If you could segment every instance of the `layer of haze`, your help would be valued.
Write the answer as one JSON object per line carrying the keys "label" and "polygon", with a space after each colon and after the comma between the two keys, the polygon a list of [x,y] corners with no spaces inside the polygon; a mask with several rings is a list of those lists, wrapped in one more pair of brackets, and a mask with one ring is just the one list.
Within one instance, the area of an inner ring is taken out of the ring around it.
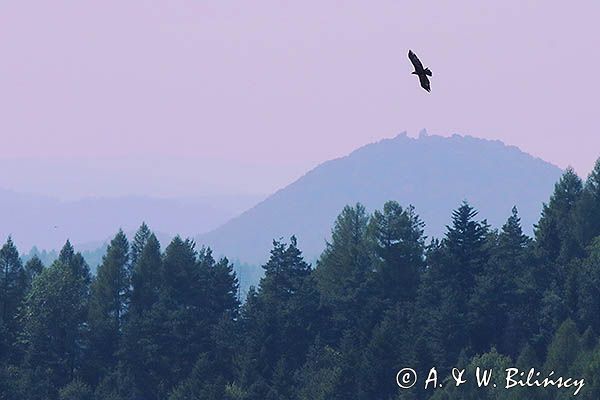
{"label": "layer of haze", "polygon": [[[105,0],[101,2],[7,0],[0,7],[0,188],[43,193],[65,198],[92,195],[142,194],[171,197],[223,193],[268,193],[292,181],[314,165],[345,154],[362,145],[407,130],[413,136],[423,127],[436,134],[460,133],[501,140],[563,167],[572,164],[581,175],[587,175],[600,151],[597,104],[600,91],[600,54],[598,49],[600,1],[580,1],[575,5],[560,1],[359,1],[138,1]],[[405,53],[411,47],[433,71],[431,95],[419,88]]]}

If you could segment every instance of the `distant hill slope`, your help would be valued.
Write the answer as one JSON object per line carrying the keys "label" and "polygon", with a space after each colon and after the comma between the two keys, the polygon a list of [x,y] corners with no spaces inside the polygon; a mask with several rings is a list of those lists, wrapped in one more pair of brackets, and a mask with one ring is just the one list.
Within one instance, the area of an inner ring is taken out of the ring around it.
{"label": "distant hill slope", "polygon": [[362,147],[345,157],[325,162],[247,211],[211,232],[196,237],[199,244],[211,245],[215,252],[253,264],[263,263],[267,259],[273,238],[287,238],[294,233],[298,237],[299,245],[309,260],[313,260],[320,254],[329,236],[335,218],[346,204],[363,203],[369,211],[379,208],[388,200],[395,200],[404,206],[413,204],[426,225],[426,234],[439,237],[444,234],[446,225],[450,222],[451,213],[463,200],[467,200],[480,211],[480,215],[497,228],[505,222],[513,205],[518,207],[526,232],[531,233],[533,224],[537,222],[543,202],[548,200],[554,184],[563,172],[557,167],[501,142],[456,135],[450,137],[430,136],[423,134],[417,139],[402,135]]}
{"label": "distant hill slope", "polygon": [[144,220],[152,230],[163,233],[163,237],[179,233],[183,236],[206,232],[217,227],[260,201],[263,197],[246,195],[234,196],[208,196],[191,199],[165,199],[140,196],[134,196],[110,198],[103,197],[87,198],[71,201],[61,201],[54,198],[31,194],[24,194],[0,189],[0,241],[4,241],[8,235],[12,236],[20,251],[25,253],[34,245],[41,249],[60,249],[68,238],[80,250],[92,250],[102,245],[107,239],[112,238],[120,227],[126,232],[135,231]]}

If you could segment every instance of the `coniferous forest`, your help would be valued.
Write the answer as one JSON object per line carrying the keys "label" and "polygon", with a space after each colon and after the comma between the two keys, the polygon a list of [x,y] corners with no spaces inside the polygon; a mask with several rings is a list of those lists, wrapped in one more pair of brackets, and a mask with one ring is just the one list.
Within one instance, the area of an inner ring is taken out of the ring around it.
{"label": "coniferous forest", "polygon": [[[94,277],[84,259],[67,241],[56,261],[47,266],[35,257],[23,263],[10,237],[0,250],[0,399],[80,400],[222,400],[560,399],[573,397],[573,390],[518,388],[507,390],[453,385],[449,378],[452,368],[491,368],[502,371],[507,365],[586,379],[578,398],[600,399],[600,160],[585,182],[569,168],[556,184],[531,238],[524,234],[516,207],[501,227],[491,227],[470,203],[457,204],[444,238],[427,238],[417,208],[391,201],[369,214],[361,204],[346,206],[334,222],[331,238],[315,266],[303,260],[300,237],[274,241],[260,284],[241,299],[233,266],[227,259],[215,259],[208,248],[197,248],[192,240],[176,237],[163,249],[149,227],[143,224],[130,242],[120,230],[111,242]],[[410,389],[400,389],[396,382],[397,371],[409,366],[418,372],[420,382]],[[425,390],[423,382],[434,365],[444,386]]]}

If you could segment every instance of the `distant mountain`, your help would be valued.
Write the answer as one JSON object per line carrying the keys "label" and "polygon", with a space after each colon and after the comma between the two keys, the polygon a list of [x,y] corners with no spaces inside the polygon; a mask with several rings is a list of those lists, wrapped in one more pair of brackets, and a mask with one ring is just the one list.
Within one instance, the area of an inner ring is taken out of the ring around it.
{"label": "distant mountain", "polygon": [[193,236],[199,232],[205,232],[217,227],[260,201],[263,197],[246,195],[232,196],[209,196],[190,199],[165,199],[137,196],[107,198],[101,197],[89,198],[73,201],[63,201],[39,195],[17,193],[12,191],[0,190],[0,240],[4,240],[10,234],[22,253],[26,252],[33,246],[45,250],[60,249],[66,240],[70,239],[77,249],[93,251],[114,235],[120,227],[126,232],[135,231],[144,220],[156,232],[164,238],[177,234]]}
{"label": "distant mountain", "polygon": [[456,135],[449,137],[432,136],[422,133],[418,139],[408,137],[405,133],[396,137],[361,147],[347,156],[321,164],[290,185],[280,190],[257,205],[213,231],[197,237],[198,243],[210,245],[217,254],[224,254],[251,264],[259,264],[266,261],[274,238],[286,238],[295,233],[301,248],[309,260],[317,259],[329,237],[334,220],[345,205],[360,202],[370,211],[381,208],[386,200],[395,200],[404,206],[413,204],[426,225],[426,233],[431,236],[441,237],[450,221],[452,211],[465,199],[480,211],[479,216],[498,228],[506,221],[514,204],[518,207],[526,232],[532,233],[534,224],[539,218],[543,202],[548,200],[554,184],[563,172],[558,167],[501,142]]}

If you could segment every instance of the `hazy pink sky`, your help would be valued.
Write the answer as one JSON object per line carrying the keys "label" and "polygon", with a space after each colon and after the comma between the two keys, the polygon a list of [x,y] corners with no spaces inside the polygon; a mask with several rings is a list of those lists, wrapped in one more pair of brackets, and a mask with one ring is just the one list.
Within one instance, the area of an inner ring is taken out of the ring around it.
{"label": "hazy pink sky", "polygon": [[[135,193],[178,196],[218,192],[267,193],[287,183],[318,163],[348,153],[356,147],[406,131],[415,136],[422,127],[442,136],[458,133],[501,140],[563,167],[572,164],[581,175],[587,175],[600,151],[599,109],[600,79],[600,53],[598,49],[600,2],[594,1],[394,1],[151,1],[48,1],[6,0],[0,6],[0,167],[0,187],[47,193],[65,197]],[[431,95],[420,89],[405,53],[411,47],[433,71]]]}

